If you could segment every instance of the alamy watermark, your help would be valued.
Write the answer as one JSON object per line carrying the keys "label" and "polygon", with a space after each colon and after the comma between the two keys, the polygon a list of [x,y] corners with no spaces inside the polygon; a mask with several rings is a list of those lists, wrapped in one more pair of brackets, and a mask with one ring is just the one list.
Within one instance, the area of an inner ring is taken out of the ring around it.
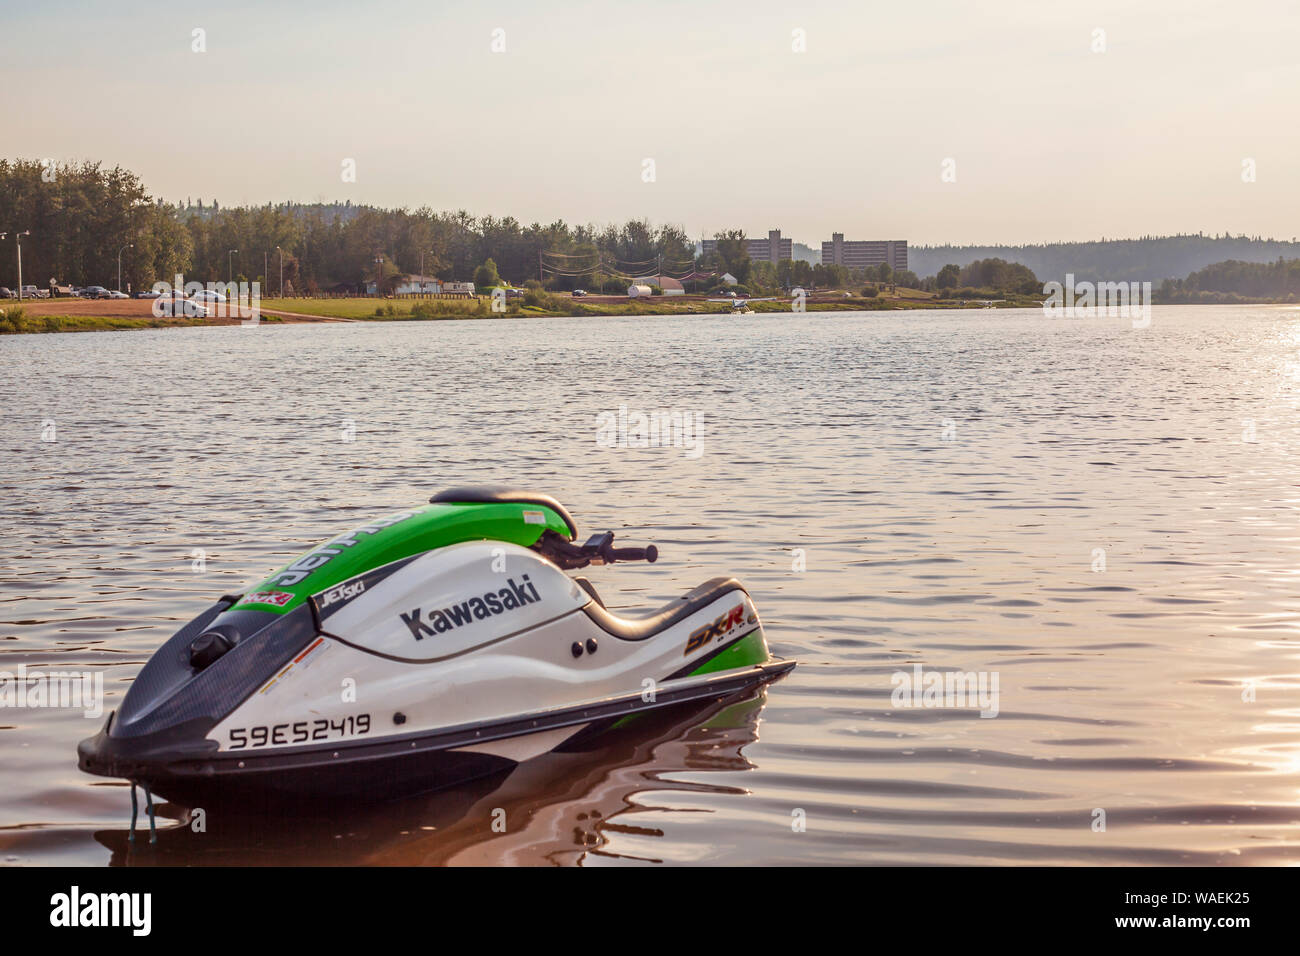
{"label": "alamy watermark", "polygon": [[151,931],[152,894],[148,892],[81,892],[79,885],[72,885],[68,893],[57,893],[51,896],[49,922],[54,928],[129,928],[136,937],[148,936]]}
{"label": "alamy watermark", "polygon": [[85,718],[97,718],[103,714],[103,672],[28,671],[25,665],[19,664],[16,671],[0,670],[0,710],[30,708],[58,708],[81,709]]}
{"label": "alamy watermark", "polygon": [[970,708],[979,709],[981,718],[995,718],[999,712],[999,672],[924,671],[919,662],[909,671],[897,671],[891,677],[891,683],[894,687],[891,697],[892,707],[907,709]]}
{"label": "alamy watermark", "polygon": [[684,449],[686,458],[699,458],[703,452],[703,421],[700,412],[662,409],[647,412],[629,409],[627,405],[620,405],[617,412],[605,411],[596,415],[597,446],[608,448],[632,448],[675,447]]}
{"label": "alamy watermark", "polygon": [[1073,273],[1067,273],[1065,284],[1051,280],[1043,285],[1043,293],[1049,297],[1043,303],[1044,314],[1049,318],[1087,318],[1108,317],[1131,318],[1134,329],[1147,328],[1151,322],[1152,282],[1076,282]]}
{"label": "alamy watermark", "polygon": [[155,296],[151,310],[156,318],[186,317],[191,318],[239,318],[244,325],[257,325],[260,320],[260,282],[185,282],[182,274],[176,274],[174,283],[158,282],[151,287]]}

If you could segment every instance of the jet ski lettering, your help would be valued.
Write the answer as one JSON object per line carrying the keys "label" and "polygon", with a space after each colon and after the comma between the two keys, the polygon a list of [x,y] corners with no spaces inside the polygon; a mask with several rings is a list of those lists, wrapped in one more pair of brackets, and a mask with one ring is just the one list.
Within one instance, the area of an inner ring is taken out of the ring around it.
{"label": "jet ski lettering", "polygon": [[721,638],[736,627],[744,623],[744,604],[734,607],[730,612],[719,617],[712,622],[701,627],[690,634],[684,655],[688,655],[699,648],[707,644],[715,637]]}
{"label": "jet ski lettering", "polygon": [[241,605],[248,604],[267,604],[282,607],[293,600],[294,596],[291,592],[271,591],[251,592],[240,599],[237,603]]}
{"label": "jet ski lettering", "polygon": [[350,600],[364,592],[366,585],[364,580],[358,580],[353,582],[336,586],[325,591],[319,604],[322,609],[329,607],[338,602]]}
{"label": "jet ski lettering", "polygon": [[457,627],[481,620],[540,601],[540,596],[534,584],[530,582],[529,575],[523,574],[523,584],[516,584],[513,578],[507,580],[507,587],[432,611],[426,616],[419,607],[407,613],[399,613],[399,617],[417,641],[427,636],[450,631]]}
{"label": "jet ski lettering", "polygon": [[371,535],[404,521],[414,516],[416,512],[407,512],[373,522],[342,537],[332,540],[316,550],[299,558],[284,570],[271,579],[266,583],[287,587],[298,584],[314,571],[332,560],[346,549],[358,544],[357,537],[362,534]]}

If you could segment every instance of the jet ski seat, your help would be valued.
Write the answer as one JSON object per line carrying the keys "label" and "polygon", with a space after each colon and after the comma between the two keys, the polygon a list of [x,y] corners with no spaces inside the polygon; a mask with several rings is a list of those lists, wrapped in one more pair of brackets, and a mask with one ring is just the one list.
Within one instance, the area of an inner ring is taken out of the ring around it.
{"label": "jet ski seat", "polygon": [[429,503],[514,503],[533,504],[549,508],[558,514],[565,523],[570,533],[571,539],[576,539],[578,535],[576,523],[566,509],[555,499],[548,495],[524,491],[503,486],[486,485],[455,487],[436,494],[429,499]]}
{"label": "jet ski seat", "polygon": [[593,599],[581,609],[606,633],[623,640],[636,641],[644,640],[677,623],[729,593],[737,591],[745,593],[743,585],[733,577],[717,577],[707,581],[688,592],[679,599],[646,616],[626,617],[610,612],[595,592],[595,588],[585,578],[575,579]]}

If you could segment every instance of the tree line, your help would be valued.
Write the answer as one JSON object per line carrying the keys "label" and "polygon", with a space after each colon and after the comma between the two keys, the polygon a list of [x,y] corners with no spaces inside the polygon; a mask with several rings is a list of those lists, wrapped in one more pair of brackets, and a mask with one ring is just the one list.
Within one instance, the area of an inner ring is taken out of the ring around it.
{"label": "tree line", "polygon": [[1133,239],[1062,242],[1026,245],[950,245],[924,246],[913,244],[909,247],[910,266],[922,275],[936,274],[944,265],[953,264],[961,268],[977,260],[995,258],[1023,264],[1039,276],[1049,276],[1062,281],[1067,274],[1072,274],[1080,281],[1148,281],[1158,283],[1167,278],[1179,278],[1225,260],[1265,263],[1281,258],[1300,258],[1300,243],[1252,236],[1233,236],[1225,233],[1220,235],[1149,236]]}
{"label": "tree line", "polygon": [[1280,257],[1273,262],[1261,263],[1232,260],[1216,263],[1190,274],[1184,279],[1165,280],[1159,287],[1160,301],[1175,302],[1213,301],[1221,298],[1274,299],[1280,301],[1300,301],[1300,259],[1287,259]]}
{"label": "tree line", "polygon": [[[837,290],[866,282],[919,287],[934,286],[911,271],[894,272],[888,265],[856,270],[801,260],[751,261],[743,229],[720,231],[715,254],[703,258],[681,227],[633,220],[617,225],[523,224],[512,217],[474,216],[465,211],[383,209],[346,203],[287,203],[232,207],[188,199],[173,204],[151,196],[137,174],[93,162],[51,165],[35,160],[0,160],[0,232],[31,231],[22,241],[25,282],[43,286],[52,279],[61,284],[117,286],[119,261],[122,289],[139,290],[182,274],[187,281],[260,281],[264,295],[278,294],[281,287],[298,294],[357,291],[373,280],[388,292],[400,276],[420,273],[446,280],[491,279],[518,285],[539,278],[548,289],[623,292],[631,275],[645,275],[661,268],[666,276],[731,273],[743,291],[764,294],[800,287]],[[0,284],[17,281],[14,248],[0,244]],[[722,285],[718,277],[687,280],[689,291],[711,292]],[[992,285],[997,279],[975,278],[967,267],[961,285]]]}
{"label": "tree line", "polygon": [[[561,253],[592,262],[695,262],[695,246],[681,227],[634,220],[618,225],[523,224],[512,217],[474,216],[465,211],[437,212],[429,208],[389,210],[350,204],[268,204],[263,206],[223,208],[217,203],[169,202],[151,197],[136,173],[95,163],[48,165],[38,161],[0,160],[0,232],[31,232],[22,238],[23,282],[43,286],[52,278],[63,284],[116,286],[120,253],[122,286],[138,290],[183,273],[187,281],[261,281],[264,295],[278,293],[282,266],[286,288],[302,293],[355,289],[371,280],[389,284],[397,276],[420,272],[443,279],[470,280],[478,267],[491,257],[504,280],[519,284],[538,275],[540,253]],[[17,280],[15,249],[5,242],[0,249],[0,283]]]}
{"label": "tree line", "polygon": [[[1300,245],[1256,238],[1188,236],[1011,247],[911,247],[913,270],[895,272],[887,265],[855,270],[800,260],[750,261],[743,229],[720,231],[715,254],[703,259],[681,227],[633,220],[617,225],[523,224],[512,217],[474,216],[465,211],[386,209],[343,203],[286,203],[224,208],[215,202],[168,202],[152,196],[134,172],[93,162],[66,164],[0,159],[0,231],[9,235],[0,245],[0,285],[17,284],[15,234],[30,230],[22,239],[24,283],[117,286],[119,260],[122,288],[138,290],[180,274],[188,281],[261,281],[264,295],[279,294],[281,273],[286,289],[302,294],[354,291],[373,280],[389,290],[399,276],[421,272],[445,280],[472,280],[490,258],[500,281],[518,285],[539,278],[546,288],[622,292],[630,275],[645,275],[662,265],[665,275],[731,272],[744,290],[762,295],[794,288],[842,289],[869,282],[935,291],[967,288],[1023,292],[1042,291],[1037,275],[1128,281],[1166,274],[1190,256],[1198,260],[1227,247],[1248,252],[1229,261],[1205,260],[1185,279],[1166,282],[1159,288],[1165,300],[1217,294],[1286,299],[1300,294],[1296,274]],[[718,279],[687,281],[689,291],[714,291]],[[1255,261],[1265,250],[1274,250],[1273,261]],[[1009,254],[972,256],[992,250]],[[1292,250],[1289,260],[1275,250]]]}

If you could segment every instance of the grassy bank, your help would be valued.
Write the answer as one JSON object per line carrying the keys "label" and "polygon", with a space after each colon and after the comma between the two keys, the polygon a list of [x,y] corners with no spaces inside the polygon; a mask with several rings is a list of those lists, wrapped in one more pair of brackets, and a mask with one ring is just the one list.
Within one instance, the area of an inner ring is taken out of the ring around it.
{"label": "grassy bank", "polygon": [[[707,296],[656,296],[634,299],[612,296],[573,298],[564,294],[539,293],[524,299],[508,300],[506,312],[494,312],[487,296],[473,300],[453,299],[329,299],[323,298],[263,299],[261,308],[291,314],[374,321],[517,317],[650,316],[662,315],[727,314],[733,309],[728,302],[709,302]],[[919,290],[901,288],[890,294],[873,296],[833,294],[809,297],[804,304],[807,312],[882,311],[905,309],[959,309],[982,308],[989,304],[1003,309],[1041,306],[1042,296],[1007,295],[1002,298],[978,299],[947,299]],[[791,301],[784,297],[769,301],[751,301],[748,306],[756,313],[790,312]]]}
{"label": "grassy bank", "polygon": [[429,299],[332,298],[262,298],[260,308],[264,311],[280,312],[297,315],[350,320],[372,320],[376,321],[427,318],[458,318],[487,317],[492,314],[486,300],[464,299],[435,300]]}
{"label": "grassy bank", "polygon": [[0,308],[0,334],[12,334],[62,332],[87,332],[205,326],[215,324],[209,320],[201,319],[86,315],[32,314],[23,307]]}
{"label": "grassy bank", "polygon": [[[729,301],[708,301],[708,296],[655,296],[633,299],[620,296],[591,296],[577,299],[565,294],[530,292],[525,299],[508,299],[506,312],[493,312],[490,298],[452,299],[301,298],[262,299],[263,323],[308,321],[407,321],[544,317],[655,316],[727,314],[733,311]],[[55,299],[0,306],[0,334],[126,330],[238,324],[238,318],[214,319],[154,318],[149,300],[105,300]],[[849,312],[902,310],[1038,307],[1042,297],[1013,295],[990,299],[944,298],[924,291],[900,288],[888,294],[869,295],[829,293],[809,297],[804,304],[807,312]],[[768,301],[751,301],[748,306],[756,313],[790,313],[792,301],[783,297]]]}

